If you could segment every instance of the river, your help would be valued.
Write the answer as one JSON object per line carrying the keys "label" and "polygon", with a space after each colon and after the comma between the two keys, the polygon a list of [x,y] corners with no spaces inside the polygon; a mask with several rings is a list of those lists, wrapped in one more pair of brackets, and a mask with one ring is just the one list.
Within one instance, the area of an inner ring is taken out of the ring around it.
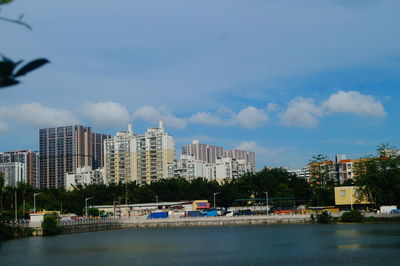
{"label": "river", "polygon": [[328,265],[400,265],[400,223],[385,223],[383,224],[349,224],[315,225],[306,224],[298,225],[242,226],[182,228],[165,228],[131,229],[64,235],[52,237],[34,237],[9,241],[0,243],[0,265],[184,265]]}

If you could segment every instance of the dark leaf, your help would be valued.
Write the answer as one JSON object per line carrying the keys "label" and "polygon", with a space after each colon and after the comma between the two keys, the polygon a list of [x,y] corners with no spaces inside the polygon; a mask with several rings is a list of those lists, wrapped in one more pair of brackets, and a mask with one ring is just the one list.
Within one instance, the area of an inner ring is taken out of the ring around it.
{"label": "dark leaf", "polygon": [[15,67],[15,64],[11,61],[6,60],[4,61],[0,61],[0,77],[3,78],[7,78],[11,76],[13,71]]}
{"label": "dark leaf", "polygon": [[0,89],[6,87],[18,84],[20,82],[14,79],[0,79]]}
{"label": "dark leaf", "polygon": [[14,76],[14,77],[18,77],[26,74],[29,72],[41,67],[42,66],[50,62],[46,59],[44,58],[40,58],[42,59],[37,59],[30,62],[25,65],[20,69],[17,72]]}
{"label": "dark leaf", "polygon": [[10,78],[14,70],[22,61],[22,60],[19,61],[15,63],[9,59],[3,56],[3,61],[0,61],[0,78]]}

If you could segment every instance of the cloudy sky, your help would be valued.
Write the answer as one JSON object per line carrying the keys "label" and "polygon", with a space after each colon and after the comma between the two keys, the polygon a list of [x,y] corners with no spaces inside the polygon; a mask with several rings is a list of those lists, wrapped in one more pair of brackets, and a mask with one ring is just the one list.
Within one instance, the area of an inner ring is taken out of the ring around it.
{"label": "cloudy sky", "polygon": [[113,134],[132,122],[135,131],[139,133],[163,119],[168,132],[175,137],[179,155],[181,146],[197,139],[204,143],[231,148],[249,149],[256,152],[258,167],[283,165],[295,168],[305,166],[312,156],[321,153],[332,157],[336,154],[346,154],[350,159],[374,153],[378,143],[400,144],[399,130],[400,38],[398,31],[400,24],[400,0],[291,0],[277,1],[255,0],[205,0],[201,1],[183,0],[84,0],[55,1],[51,0],[15,0],[12,5],[3,6],[0,15],[16,19],[21,13],[34,30],[0,21],[1,40],[0,52],[14,60],[47,57],[52,63],[24,77],[21,85],[0,90],[0,151],[26,148],[37,149],[38,128],[75,124],[91,125],[95,131]]}

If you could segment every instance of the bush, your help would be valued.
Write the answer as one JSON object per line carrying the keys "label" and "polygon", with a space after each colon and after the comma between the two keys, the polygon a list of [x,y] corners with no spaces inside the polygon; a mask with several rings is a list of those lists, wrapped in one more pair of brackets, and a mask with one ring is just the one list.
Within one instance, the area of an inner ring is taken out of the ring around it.
{"label": "bush", "polygon": [[316,217],[316,222],[320,224],[328,224],[333,223],[333,218],[329,212],[325,211],[324,210],[321,214],[317,214]]}
{"label": "bush", "polygon": [[362,222],[366,219],[365,218],[362,213],[358,210],[351,210],[353,211],[348,211],[342,214],[341,221],[342,222],[347,222],[351,223],[352,222],[356,223],[358,222]]}
{"label": "bush", "polygon": [[56,215],[53,214],[53,215],[46,214],[42,223],[43,233],[43,235],[47,236],[56,235],[62,232],[61,231],[61,230],[58,219],[57,219]]}

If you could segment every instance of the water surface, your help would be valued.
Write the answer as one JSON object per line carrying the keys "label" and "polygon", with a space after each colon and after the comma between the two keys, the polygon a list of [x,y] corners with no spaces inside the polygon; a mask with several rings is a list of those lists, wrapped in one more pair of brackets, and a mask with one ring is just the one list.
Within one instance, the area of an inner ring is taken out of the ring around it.
{"label": "water surface", "polygon": [[34,237],[10,241],[0,244],[0,265],[160,265],[400,265],[400,224],[336,224],[332,225],[285,225],[176,228],[130,229],[66,235],[61,235],[53,237]]}

